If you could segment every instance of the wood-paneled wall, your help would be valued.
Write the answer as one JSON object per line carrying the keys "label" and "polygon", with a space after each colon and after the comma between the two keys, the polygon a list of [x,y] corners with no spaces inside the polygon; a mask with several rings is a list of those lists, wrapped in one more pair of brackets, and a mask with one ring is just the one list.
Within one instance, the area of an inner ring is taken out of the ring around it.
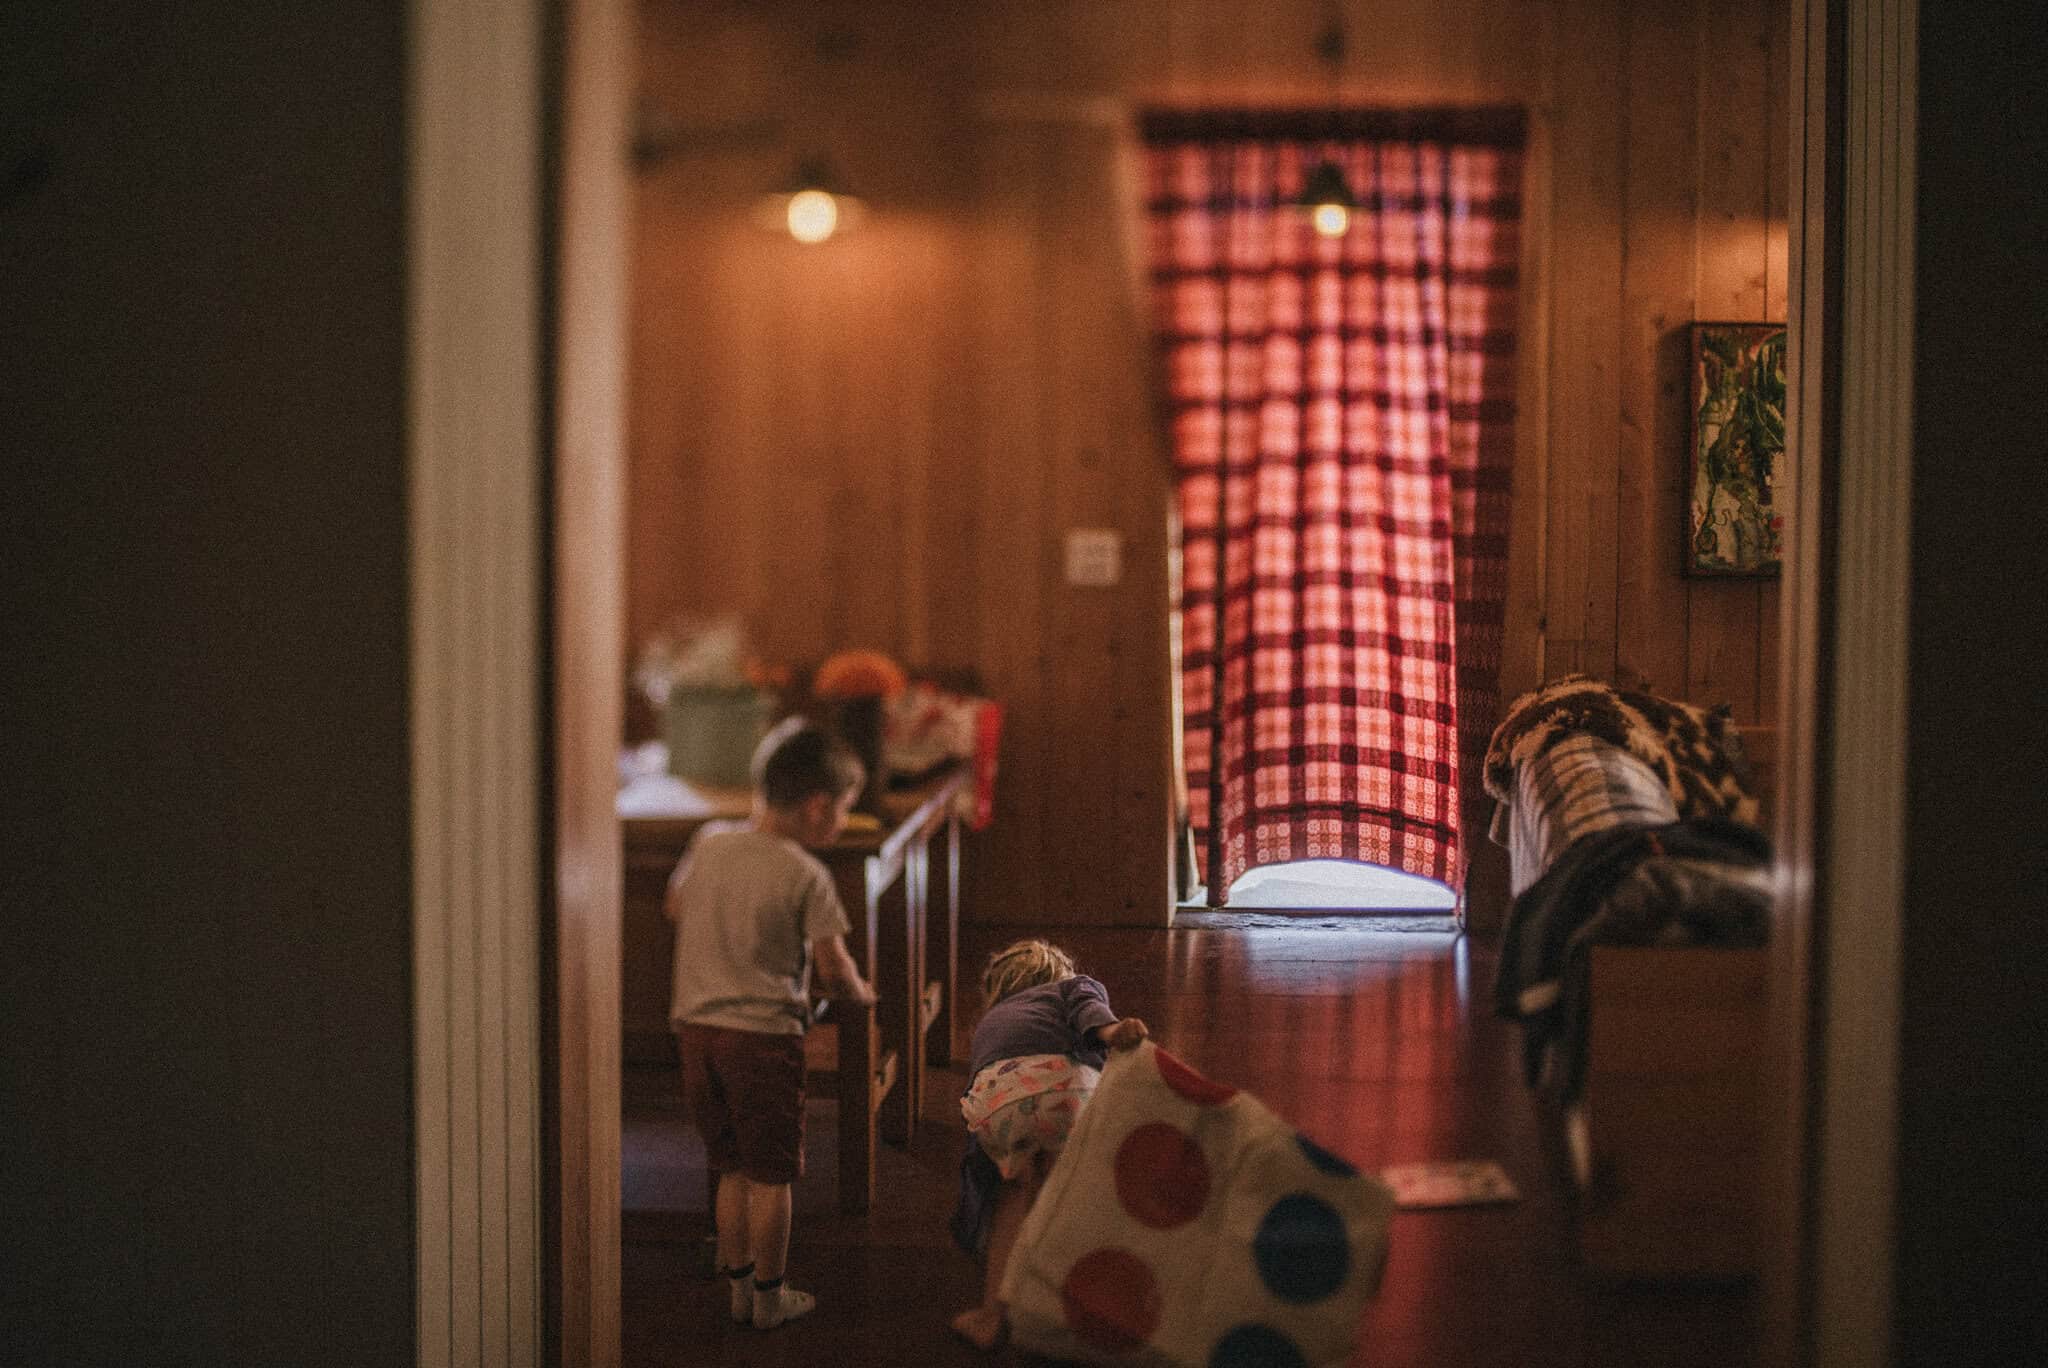
{"label": "wood-paneled wall", "polygon": [[[1314,54],[1331,8],[1313,0],[1013,0],[980,6],[643,2],[644,111],[671,148],[638,179],[627,643],[678,611],[737,610],[765,655],[804,660],[843,645],[877,645],[918,664],[973,668],[1009,711],[996,823],[971,856],[970,911],[984,917],[1158,923],[1166,917],[1171,778],[1166,607],[1168,453],[1159,428],[1136,214],[1131,113],[1146,105],[1521,103],[1531,110],[1517,499],[1504,690],[1577,668],[1733,707],[1743,722],[1775,716],[1775,586],[1681,579],[1687,322],[1785,316],[1784,5],[1778,0],[1565,0],[1504,6],[1476,0],[1344,0],[1350,42],[1338,81]],[[752,226],[745,202],[809,149],[828,151],[871,204],[860,231],[809,249]],[[1070,588],[1061,577],[1061,538],[1073,527],[1109,527],[1123,535],[1125,578],[1113,589]]]}

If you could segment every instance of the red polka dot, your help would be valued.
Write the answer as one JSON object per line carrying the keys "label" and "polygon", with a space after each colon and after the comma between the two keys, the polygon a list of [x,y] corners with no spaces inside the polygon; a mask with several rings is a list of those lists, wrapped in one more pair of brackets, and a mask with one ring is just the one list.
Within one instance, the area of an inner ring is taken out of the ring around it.
{"label": "red polka dot", "polygon": [[1175,1093],[1199,1105],[1217,1105],[1230,1100],[1238,1093],[1235,1088],[1216,1083],[1199,1074],[1174,1056],[1162,1049],[1155,1052],[1156,1063],[1162,1078]]}
{"label": "red polka dot", "polygon": [[1158,1327],[1163,1305],[1157,1281],[1147,1263],[1122,1248],[1097,1248],[1074,1263],[1061,1288],[1066,1326],[1087,1345],[1107,1353],[1124,1354],[1145,1344]]}
{"label": "red polka dot", "polygon": [[1195,1141],[1170,1123],[1154,1122],[1134,1128],[1120,1145],[1114,1162],[1116,1192],[1125,1210],[1140,1223],[1156,1229],[1172,1229],[1194,1219],[1204,1209],[1210,1189],[1210,1174],[1204,1153]]}

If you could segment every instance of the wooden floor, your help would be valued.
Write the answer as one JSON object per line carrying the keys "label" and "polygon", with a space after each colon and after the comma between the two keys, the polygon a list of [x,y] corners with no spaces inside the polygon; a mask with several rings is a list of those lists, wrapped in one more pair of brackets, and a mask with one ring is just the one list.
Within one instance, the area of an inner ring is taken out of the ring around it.
{"label": "wooden floor", "polygon": [[[1492,1158],[1502,1163],[1524,1194],[1514,1205],[1396,1214],[1384,1285],[1360,1326],[1358,1363],[1384,1368],[1558,1368],[1582,1365],[1738,1368],[1752,1362],[1754,1298],[1745,1287],[1634,1287],[1597,1283],[1574,1267],[1565,1162],[1520,1081],[1515,1028],[1490,1015],[1490,948],[1412,921],[1208,916],[1175,931],[1106,930],[1059,933],[1084,970],[1103,980],[1119,1013],[1144,1017],[1161,1043],[1209,1075],[1247,1090],[1361,1168],[1427,1159]],[[808,1175],[799,1187],[790,1280],[821,1297],[813,1317],[767,1334],[733,1327],[726,1318],[724,1283],[710,1281],[701,1148],[682,1123],[673,1078],[661,1070],[629,1070],[626,1084],[624,1318],[627,1368],[667,1365],[960,1365],[1022,1360],[981,1356],[948,1335],[946,1318],[978,1296],[978,1271],[946,1238],[964,1132],[955,1109],[961,1073],[933,1077],[928,1120],[908,1149],[885,1148],[878,1161],[879,1209],[860,1221],[838,1217],[832,1201],[831,1104],[814,1101],[809,1118]],[[1028,927],[966,929],[962,970]]]}

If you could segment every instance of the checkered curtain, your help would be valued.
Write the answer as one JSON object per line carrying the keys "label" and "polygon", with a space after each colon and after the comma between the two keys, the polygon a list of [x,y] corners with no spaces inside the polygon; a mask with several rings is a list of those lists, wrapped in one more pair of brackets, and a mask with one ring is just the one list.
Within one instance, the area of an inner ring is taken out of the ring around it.
{"label": "checkered curtain", "polygon": [[[1316,857],[1365,861],[1461,886],[1459,775],[1475,774],[1496,717],[1513,440],[1513,353],[1522,121],[1517,111],[1439,114],[1159,115],[1145,120],[1148,222],[1179,493],[1184,741],[1190,824],[1212,906],[1249,868]],[[1322,239],[1290,204],[1321,157],[1337,159],[1360,206],[1343,238]]]}

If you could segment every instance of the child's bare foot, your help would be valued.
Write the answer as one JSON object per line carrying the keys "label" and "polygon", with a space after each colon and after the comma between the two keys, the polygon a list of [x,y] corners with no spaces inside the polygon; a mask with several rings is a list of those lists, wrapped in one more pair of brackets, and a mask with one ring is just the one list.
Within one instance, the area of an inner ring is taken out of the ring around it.
{"label": "child's bare foot", "polygon": [[1006,1325],[1005,1313],[1001,1307],[982,1305],[959,1314],[950,1322],[953,1330],[983,1352],[994,1350],[1001,1343]]}

